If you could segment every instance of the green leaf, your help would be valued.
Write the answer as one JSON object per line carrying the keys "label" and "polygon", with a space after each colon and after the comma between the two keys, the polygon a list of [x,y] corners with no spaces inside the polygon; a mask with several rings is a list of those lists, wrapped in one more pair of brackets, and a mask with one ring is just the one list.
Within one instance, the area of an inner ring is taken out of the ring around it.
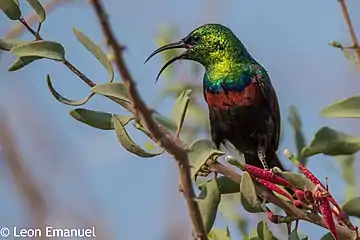
{"label": "green leaf", "polygon": [[41,23],[45,20],[46,16],[45,10],[44,9],[40,2],[37,0],[27,0],[27,1],[34,10],[36,13],[37,14],[39,23]]}
{"label": "green leaf", "polygon": [[221,194],[229,194],[236,193],[240,191],[239,184],[235,182],[231,179],[225,176],[221,176],[217,178],[217,180]]}
{"label": "green leaf", "polygon": [[353,216],[359,218],[360,218],[360,197],[357,197],[350,200],[343,205],[342,210],[346,212],[349,216]]}
{"label": "green leaf", "polygon": [[204,224],[207,233],[209,233],[215,221],[219,203],[220,203],[221,196],[216,179],[217,178],[214,178],[208,182],[202,189],[200,193],[198,202],[201,214]]}
{"label": "green leaf", "polygon": [[176,122],[177,126],[177,133],[179,133],[183,125],[188,105],[189,105],[190,97],[189,97],[192,92],[192,90],[186,90],[182,92],[179,97],[175,100],[173,109],[172,110],[172,120],[173,118]]}
{"label": "green leaf", "polygon": [[72,110],[69,113],[73,118],[88,125],[93,127],[96,128],[104,130],[112,130],[114,129],[112,121],[112,118],[113,114],[102,112],[89,110],[87,109],[80,108]]}
{"label": "green leaf", "polygon": [[360,96],[355,96],[348,98],[337,101],[327,106],[321,110],[320,114],[325,117],[344,118],[360,118]]}
{"label": "green leaf", "polygon": [[[240,195],[240,193],[235,193],[233,194],[222,194],[221,197],[221,202],[220,202],[218,210],[223,217],[225,219],[232,222],[234,227],[242,234],[240,235],[246,235],[248,232],[248,219],[244,218],[243,214],[237,211],[239,203]],[[218,180],[219,188],[220,186],[219,182]],[[239,190],[239,185],[238,188]],[[220,191],[221,193],[221,188]]]}
{"label": "green leaf", "polygon": [[355,161],[355,156],[353,155],[348,155],[344,156],[339,156],[337,159],[342,168],[342,172],[343,178],[347,183],[351,185],[355,185],[356,184],[355,173],[355,169],[354,165]]}
{"label": "green leaf", "polygon": [[330,232],[329,232],[325,234],[320,240],[333,240],[334,238]]}
{"label": "green leaf", "polygon": [[209,140],[202,139],[194,142],[190,145],[188,152],[189,162],[192,167],[190,169],[192,178],[195,178],[195,175],[211,156],[220,156],[224,154],[224,153],[218,150],[213,142]]}
{"label": "green leaf", "polygon": [[14,47],[10,50],[14,55],[21,57],[30,56],[34,56],[41,57],[49,59],[56,60],[60,61],[65,60],[65,50],[62,45],[56,42],[41,40],[37,40],[39,41],[34,41],[30,43],[25,44]]}
{"label": "green leaf", "polygon": [[277,239],[272,233],[265,222],[263,221],[261,221],[257,226],[257,230],[258,236],[260,240],[277,240]]}
{"label": "green leaf", "polygon": [[51,93],[55,98],[55,99],[61,103],[66,104],[64,105],[77,106],[83,105],[86,103],[93,97],[94,93],[90,93],[88,96],[83,99],[79,100],[74,100],[68,99],[64,97],[59,93],[55,90],[51,82],[50,76],[48,74],[47,77],[46,81],[49,89]]}
{"label": "green leaf", "polygon": [[245,210],[251,213],[255,213],[264,212],[264,211],[257,197],[254,184],[252,179],[249,173],[245,172],[242,174],[242,178],[240,186],[240,199],[241,203]]}
{"label": "green leaf", "polygon": [[305,147],[302,151],[303,156],[307,157],[321,153],[332,156],[339,155],[348,155],[353,154],[360,150],[360,138],[349,135],[345,133],[334,130],[328,127],[323,127],[317,132],[309,145]]}
{"label": "green leaf", "polygon": [[132,140],[128,134],[122,123],[121,117],[120,119],[119,116],[114,115],[112,118],[113,124],[114,127],[119,141],[124,148],[128,151],[140,157],[147,158],[149,158],[154,157],[163,153],[163,151],[162,151],[158,153],[151,153],[147,152],[135,143]]}
{"label": "green leaf", "polygon": [[97,45],[88,37],[80,31],[74,28],[73,27],[73,31],[78,41],[91,53],[95,56],[100,63],[104,66],[107,71],[109,78],[109,82],[112,82],[114,78],[114,71],[110,61],[109,60],[107,56],[98,45]]}
{"label": "green leaf", "polygon": [[0,50],[10,51],[11,49],[11,48],[21,45],[29,43],[28,41],[23,41],[16,39],[2,38],[4,39],[0,39]]}
{"label": "green leaf", "polygon": [[339,156],[336,158],[338,163],[340,164],[341,169],[343,178],[346,183],[344,191],[345,200],[349,200],[349,199],[354,197],[356,193],[356,169],[354,163],[355,165],[355,156],[353,155],[346,155],[344,156]]}
{"label": "green leaf", "polygon": [[119,99],[128,103],[131,103],[129,95],[127,90],[124,84],[123,83],[115,82],[110,82],[112,83],[99,84],[91,88],[92,92],[105,96],[112,97]]}
{"label": "green leaf", "polygon": [[278,174],[287,180],[295,186],[300,189],[304,190],[305,187],[310,190],[314,189],[315,185],[312,182],[302,175],[297,173],[282,171],[280,173],[280,171],[276,174]]}
{"label": "green leaf", "polygon": [[232,240],[227,230],[225,230],[217,228],[214,227],[210,232],[209,231],[208,238],[211,240]]}
{"label": "green leaf", "polygon": [[25,57],[20,57],[17,59],[9,66],[8,71],[15,71],[20,69],[36,60],[42,59],[42,57],[27,56]]}
{"label": "green leaf", "polygon": [[[90,110],[82,108],[76,108],[78,109],[71,110],[69,113],[73,118],[77,120],[95,128],[101,129],[104,130],[114,130],[112,119],[113,114],[104,112]],[[132,120],[134,118],[131,116],[121,116],[117,115],[118,119],[120,120],[122,125],[125,126],[128,122]]]}
{"label": "green leaf", "polygon": [[301,151],[306,145],[306,141],[304,135],[302,131],[302,125],[299,114],[297,110],[294,106],[291,106],[290,109],[290,114],[288,118],[288,120],[292,127],[294,131],[295,137],[295,141],[297,149],[297,158],[305,167],[307,160],[308,159],[302,156],[301,155]]}
{"label": "green leaf", "polygon": [[6,14],[8,18],[12,20],[16,20],[20,19],[21,15],[21,11],[17,2],[13,0],[1,0],[0,3],[0,9]]}

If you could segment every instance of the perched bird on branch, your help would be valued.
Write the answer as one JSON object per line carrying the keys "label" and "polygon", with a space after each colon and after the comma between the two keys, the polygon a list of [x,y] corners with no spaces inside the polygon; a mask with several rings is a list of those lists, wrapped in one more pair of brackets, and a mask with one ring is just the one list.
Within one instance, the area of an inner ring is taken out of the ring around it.
{"label": "perched bird on branch", "polygon": [[218,24],[205,24],[194,30],[178,42],[171,43],[159,48],[150,55],[146,61],[158,53],[169,49],[184,48],[186,51],[167,62],[160,71],[157,77],[173,62],[184,59],[196,61],[205,67],[205,73],[203,79],[204,98],[208,105],[212,139],[218,148],[223,144],[229,142],[240,152],[244,154],[246,163],[265,169],[278,167],[284,170],[276,154],[278,148],[281,122],[278,101],[276,94],[266,70],[251,56],[243,44],[228,27]]}

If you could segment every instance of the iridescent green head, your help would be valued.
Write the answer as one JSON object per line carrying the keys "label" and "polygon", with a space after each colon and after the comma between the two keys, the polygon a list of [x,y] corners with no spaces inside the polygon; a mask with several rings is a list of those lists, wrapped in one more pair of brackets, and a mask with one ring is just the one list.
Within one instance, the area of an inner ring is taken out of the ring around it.
{"label": "iridescent green head", "polygon": [[192,60],[202,64],[205,68],[209,68],[213,66],[234,61],[238,61],[249,56],[249,55],[242,43],[233,33],[230,29],[220,24],[206,24],[197,28],[180,41],[168,44],[156,50],[148,57],[147,61],[156,54],[169,49],[180,48],[186,48],[185,52],[167,62],[160,71],[157,78],[158,79],[160,75],[169,65],[177,60],[183,59]]}

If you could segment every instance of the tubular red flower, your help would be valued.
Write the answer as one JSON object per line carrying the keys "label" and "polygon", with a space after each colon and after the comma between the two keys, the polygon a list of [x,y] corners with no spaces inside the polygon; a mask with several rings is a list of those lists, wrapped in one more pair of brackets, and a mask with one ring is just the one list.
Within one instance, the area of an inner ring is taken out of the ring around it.
{"label": "tubular red flower", "polygon": [[[292,155],[287,154],[289,159],[295,164],[298,168],[305,176],[308,179],[316,185],[320,185],[322,188],[328,192],[327,187],[324,186],[320,181],[309,169],[304,166],[291,154]],[[341,209],[339,205],[329,193],[329,201],[336,207],[339,212]]]}
{"label": "tubular red flower", "polygon": [[309,206],[298,200],[294,200],[293,202],[294,206],[300,209],[307,210],[312,210],[312,207]]}
{"label": "tubular red flower", "polygon": [[281,188],[275,184],[271,182],[261,178],[255,177],[255,180],[270,190],[276,192],[285,197],[289,199],[289,200],[293,200],[293,198],[290,194],[286,192]]}
{"label": "tubular red flower", "polygon": [[251,175],[258,178],[264,179],[271,182],[279,185],[293,188],[293,185],[285,179],[267,170],[266,170],[247,164],[240,166],[242,170],[247,172]]}
{"label": "tubular red flower", "polygon": [[330,203],[328,197],[320,197],[319,200],[320,201],[319,208],[320,212],[322,215],[325,223],[327,227],[331,233],[334,238],[334,239],[338,240],[337,234],[335,228],[335,223],[332,215],[332,211],[330,205]]}
{"label": "tubular red flower", "polygon": [[298,188],[295,192],[295,194],[298,200],[302,202],[306,201],[304,191],[303,191],[299,189]]}

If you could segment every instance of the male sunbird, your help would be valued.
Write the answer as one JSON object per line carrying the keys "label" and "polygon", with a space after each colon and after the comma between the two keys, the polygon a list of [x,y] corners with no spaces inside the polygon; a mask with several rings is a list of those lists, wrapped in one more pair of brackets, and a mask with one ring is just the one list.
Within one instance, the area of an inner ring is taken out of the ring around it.
{"label": "male sunbird", "polygon": [[251,56],[243,44],[228,27],[218,24],[206,24],[197,28],[179,41],[160,47],[151,54],[146,61],[155,55],[166,50],[178,48],[184,48],[186,51],[167,62],[159,72],[156,81],[165,68],[175,61],[184,59],[198,62],[205,67],[205,73],[203,79],[203,91],[205,100],[208,106],[212,140],[218,148],[229,141],[239,152],[244,154],[246,163],[265,169],[278,167],[284,170],[276,154],[279,145],[280,125],[281,121],[277,96],[266,70]]}

